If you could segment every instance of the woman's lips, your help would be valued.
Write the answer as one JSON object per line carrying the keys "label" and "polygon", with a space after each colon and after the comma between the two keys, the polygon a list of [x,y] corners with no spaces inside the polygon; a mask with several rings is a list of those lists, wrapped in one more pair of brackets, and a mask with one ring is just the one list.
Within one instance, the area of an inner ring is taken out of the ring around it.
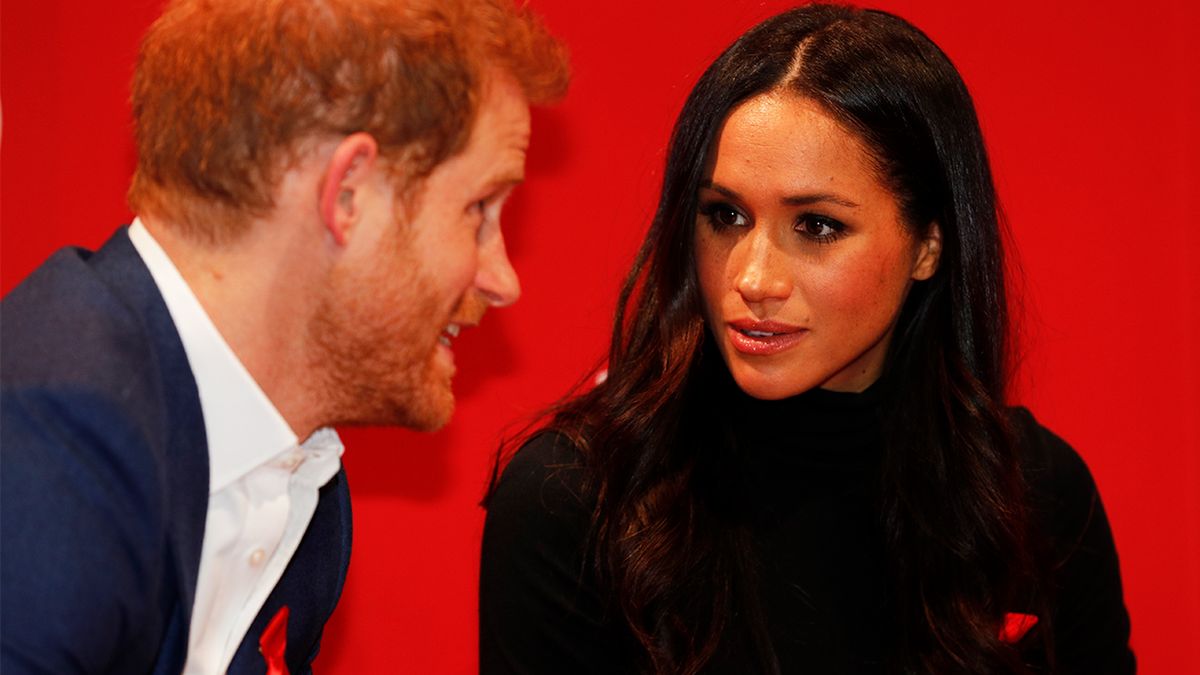
{"label": "woman's lips", "polygon": [[807,335],[808,330],[800,327],[774,322],[761,322],[744,321],[727,324],[727,336],[732,346],[741,353],[753,355],[772,355],[794,347]]}

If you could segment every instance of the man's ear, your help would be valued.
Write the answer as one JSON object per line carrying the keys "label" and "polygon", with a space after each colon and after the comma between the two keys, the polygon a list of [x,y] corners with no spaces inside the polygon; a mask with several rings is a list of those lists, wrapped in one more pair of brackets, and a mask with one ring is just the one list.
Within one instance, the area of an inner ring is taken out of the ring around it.
{"label": "man's ear", "polygon": [[319,187],[318,208],[324,226],[339,245],[344,245],[350,232],[361,215],[362,195],[378,159],[378,148],[375,139],[370,134],[359,132],[347,136],[337,145],[329,159]]}
{"label": "man's ear", "polygon": [[933,276],[937,269],[942,248],[942,236],[938,223],[934,222],[928,226],[925,238],[920,243],[916,260],[913,267],[912,280],[926,280]]}

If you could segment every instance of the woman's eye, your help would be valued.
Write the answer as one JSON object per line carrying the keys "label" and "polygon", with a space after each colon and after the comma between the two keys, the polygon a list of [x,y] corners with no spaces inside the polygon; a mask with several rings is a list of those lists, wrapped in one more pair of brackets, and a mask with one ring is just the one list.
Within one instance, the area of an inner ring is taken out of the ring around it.
{"label": "woman's eye", "polygon": [[823,243],[834,241],[844,233],[845,225],[834,219],[823,216],[811,214],[804,214],[797,223],[796,229],[800,234],[808,238]]}
{"label": "woman's eye", "polygon": [[726,204],[717,203],[706,206],[702,208],[702,214],[705,215],[715,229],[719,229],[743,226],[747,224],[746,218],[734,208]]}

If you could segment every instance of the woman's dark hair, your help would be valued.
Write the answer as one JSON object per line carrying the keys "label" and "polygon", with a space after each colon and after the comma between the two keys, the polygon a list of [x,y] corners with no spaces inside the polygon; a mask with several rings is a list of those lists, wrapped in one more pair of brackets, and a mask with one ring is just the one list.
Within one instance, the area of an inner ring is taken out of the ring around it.
{"label": "woman's dark hair", "polygon": [[710,373],[723,367],[705,327],[693,253],[698,191],[723,123],[735,107],[758,94],[782,90],[814,101],[865,143],[915,236],[937,224],[943,237],[939,268],[931,279],[913,285],[896,327],[885,369],[890,394],[884,422],[886,447],[879,501],[887,552],[892,667],[900,673],[1022,672],[1020,659],[998,636],[1004,608],[1028,602],[1036,577],[1027,545],[1025,491],[1004,409],[1007,321],[997,204],[982,136],[969,93],[949,59],[918,29],[888,13],[814,4],[783,13],[746,32],[707,69],[687,99],[672,135],[659,208],[622,290],[604,384],[557,407],[551,426],[579,445],[596,499],[591,540],[595,574],[614,593],[614,601],[646,652],[645,670],[658,673],[694,673],[727,650],[756,655],[746,671],[778,671],[755,595],[754,568],[745,525],[715,483],[731,450]]}

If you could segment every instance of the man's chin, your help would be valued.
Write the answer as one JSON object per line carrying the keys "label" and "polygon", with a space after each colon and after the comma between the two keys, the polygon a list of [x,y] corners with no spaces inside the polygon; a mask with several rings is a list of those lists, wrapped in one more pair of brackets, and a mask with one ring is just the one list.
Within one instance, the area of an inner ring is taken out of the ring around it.
{"label": "man's chin", "polygon": [[[432,355],[423,365],[419,373],[410,373],[410,377],[405,380],[394,380],[387,389],[381,387],[380,392],[386,394],[387,398],[380,402],[386,404],[379,410],[386,419],[374,421],[385,426],[399,426],[421,432],[437,431],[448,424],[455,409],[455,398],[452,386],[452,365],[448,369],[439,350],[435,349]],[[377,380],[383,380],[383,376],[377,376]],[[398,365],[394,370],[401,370]]]}
{"label": "man's chin", "polygon": [[438,431],[447,425],[452,418],[453,406],[443,412],[414,420],[410,427],[414,430],[422,432],[434,432]]}
{"label": "man's chin", "polygon": [[448,424],[452,417],[455,409],[455,400],[452,392],[447,385],[430,392],[419,401],[411,401],[402,424],[414,430],[424,432],[433,432],[439,430]]}

